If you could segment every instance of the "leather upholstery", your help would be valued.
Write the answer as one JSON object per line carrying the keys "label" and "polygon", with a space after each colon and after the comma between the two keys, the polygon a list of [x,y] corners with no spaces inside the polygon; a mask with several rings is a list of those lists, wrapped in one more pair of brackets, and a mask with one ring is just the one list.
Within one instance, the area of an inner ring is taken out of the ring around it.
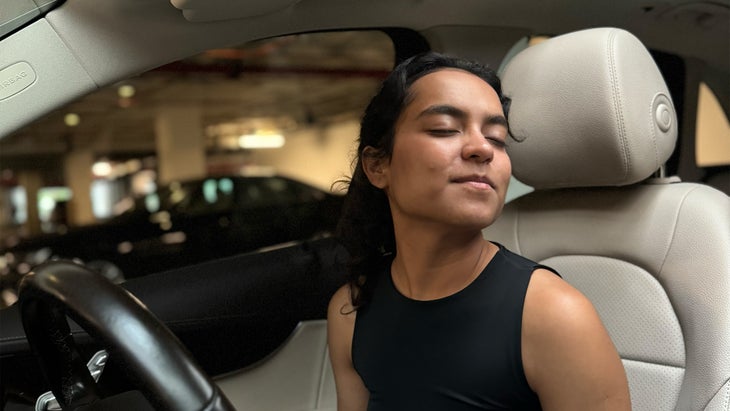
{"label": "leather upholstery", "polygon": [[623,359],[629,380],[633,410],[730,410],[730,197],[705,185],[650,178],[672,152],[676,134],[676,116],[664,82],[647,51],[629,32],[603,27],[560,36],[523,51],[505,68],[503,88],[513,99],[510,121],[516,135],[525,139],[522,143],[511,143],[510,151],[515,177],[537,189],[505,206],[502,216],[484,232],[486,236],[527,257],[553,267],[592,300]]}
{"label": "leather upholstery", "polygon": [[610,29],[593,29],[557,37],[527,49],[517,55],[506,67],[503,77],[505,93],[513,99],[510,115],[511,132],[523,142],[511,145],[510,153],[515,177],[536,189],[563,187],[618,186],[638,182],[657,170],[672,153],[677,137],[677,119],[666,85],[652,58],[639,40],[626,31]]}
{"label": "leather upholstery", "polygon": [[314,320],[300,323],[285,344],[270,356],[259,363],[245,370],[220,377],[216,382],[237,410],[256,411],[283,410],[336,411],[336,395],[333,375],[327,349],[326,320]]}

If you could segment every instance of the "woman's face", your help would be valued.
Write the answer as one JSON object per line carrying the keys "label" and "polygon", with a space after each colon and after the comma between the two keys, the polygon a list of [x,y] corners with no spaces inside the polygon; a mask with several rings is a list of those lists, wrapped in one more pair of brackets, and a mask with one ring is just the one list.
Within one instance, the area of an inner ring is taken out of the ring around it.
{"label": "woman's face", "polygon": [[458,69],[443,69],[424,76],[411,85],[412,100],[404,109],[396,123],[393,151],[390,160],[374,161],[374,167],[365,166],[372,184],[387,192],[395,225],[410,221],[418,224],[431,223],[479,230],[493,223],[501,212],[511,174],[511,164],[506,151],[507,125],[498,95],[488,83],[473,74]]}

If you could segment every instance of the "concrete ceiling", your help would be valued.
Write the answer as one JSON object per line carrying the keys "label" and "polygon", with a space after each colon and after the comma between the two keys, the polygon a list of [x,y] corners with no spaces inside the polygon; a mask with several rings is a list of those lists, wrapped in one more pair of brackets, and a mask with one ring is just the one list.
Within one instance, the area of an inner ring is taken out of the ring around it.
{"label": "concrete ceiling", "polygon": [[[90,94],[44,117],[0,141],[0,169],[44,168],[52,173],[59,168],[65,154],[77,146],[92,147],[98,156],[123,158],[151,154],[155,149],[154,121],[159,108],[175,106],[199,107],[204,128],[200,135],[205,139],[207,126],[236,123],[244,127],[247,121],[259,118],[274,118],[286,122],[282,128],[310,126],[359,116],[379,83],[392,67],[394,58],[393,46],[386,34],[374,31],[292,35],[225,49],[210,50],[191,58],[169,64]],[[81,122],[75,127],[68,127],[63,121],[67,113],[78,113]],[[119,97],[119,87],[123,85],[132,85],[136,93],[130,98]]]}

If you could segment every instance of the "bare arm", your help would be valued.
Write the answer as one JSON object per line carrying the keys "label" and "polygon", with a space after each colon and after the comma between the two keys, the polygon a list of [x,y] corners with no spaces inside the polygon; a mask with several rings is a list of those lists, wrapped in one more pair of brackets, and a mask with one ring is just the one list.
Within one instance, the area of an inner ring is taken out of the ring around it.
{"label": "bare arm", "polygon": [[351,355],[351,351],[356,312],[352,310],[350,291],[350,287],[346,285],[338,290],[331,299],[328,309],[328,342],[330,358],[334,373],[337,396],[338,411],[358,411],[367,409],[369,394],[360,377],[354,368]]}
{"label": "bare arm", "polygon": [[631,410],[627,378],[619,356],[591,302],[577,290],[549,271],[538,269],[533,274],[527,293],[523,315],[522,350],[524,368],[529,384],[539,397],[544,410]]}

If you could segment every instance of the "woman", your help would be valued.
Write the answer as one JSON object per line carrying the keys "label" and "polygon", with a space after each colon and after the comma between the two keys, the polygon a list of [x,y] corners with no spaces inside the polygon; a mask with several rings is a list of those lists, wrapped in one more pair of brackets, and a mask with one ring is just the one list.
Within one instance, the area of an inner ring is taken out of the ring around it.
{"label": "woman", "polygon": [[336,385],[339,410],[456,410],[465,409],[630,410],[628,386],[622,363],[608,335],[590,302],[549,268],[528,260],[482,238],[482,229],[493,223],[502,211],[512,168],[507,153],[509,99],[502,95],[500,82],[493,71],[474,63],[429,52],[403,62],[392,72],[368,107],[363,118],[356,166],[349,186],[340,229],[341,238],[350,253],[350,282],[333,295],[328,312],[328,341]]}

